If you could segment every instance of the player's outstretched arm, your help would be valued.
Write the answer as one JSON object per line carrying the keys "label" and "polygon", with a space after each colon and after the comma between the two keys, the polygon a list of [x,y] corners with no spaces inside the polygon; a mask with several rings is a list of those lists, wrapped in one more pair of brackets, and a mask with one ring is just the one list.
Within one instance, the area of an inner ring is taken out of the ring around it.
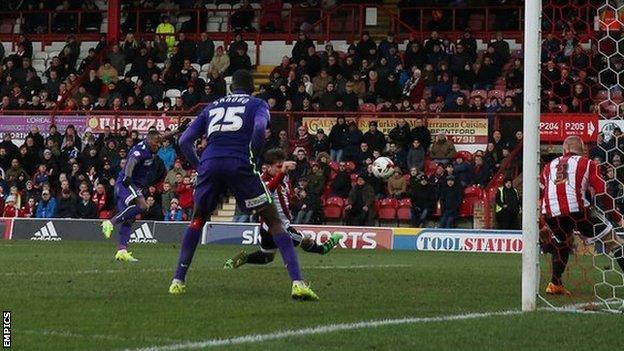
{"label": "player's outstretched arm", "polygon": [[183,118],[176,129],[166,132],[162,133],[162,138],[165,139],[175,136],[184,132],[188,127],[190,123],[190,119],[188,118]]}
{"label": "player's outstretched arm", "polygon": [[194,142],[203,135],[206,129],[206,120],[207,118],[205,110],[186,128],[179,140],[179,145],[181,152],[193,168],[197,169],[199,165],[200,161],[198,156],[194,148]]}

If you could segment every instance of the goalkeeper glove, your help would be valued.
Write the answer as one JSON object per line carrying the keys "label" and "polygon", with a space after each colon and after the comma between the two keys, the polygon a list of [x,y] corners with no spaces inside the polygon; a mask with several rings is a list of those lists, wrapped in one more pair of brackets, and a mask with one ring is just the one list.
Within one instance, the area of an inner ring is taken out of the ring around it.
{"label": "goalkeeper glove", "polygon": [[190,119],[186,118],[187,119],[181,120],[183,121],[179,124],[178,129],[179,132],[182,133],[187,129],[190,123]]}

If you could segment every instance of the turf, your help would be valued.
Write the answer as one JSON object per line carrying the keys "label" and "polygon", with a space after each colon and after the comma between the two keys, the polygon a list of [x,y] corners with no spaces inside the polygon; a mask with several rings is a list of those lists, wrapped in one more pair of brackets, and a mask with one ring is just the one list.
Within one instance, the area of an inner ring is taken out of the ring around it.
{"label": "turf", "polygon": [[[337,251],[327,256],[299,253],[305,276],[322,299],[315,303],[294,302],[289,299],[290,288],[286,274],[280,262],[265,266],[246,266],[234,271],[221,270],[222,263],[241,248],[231,246],[200,247],[188,278],[188,295],[170,296],[167,290],[179,249],[172,245],[134,245],[135,254],[141,261],[135,264],[112,262],[112,244],[101,243],[0,241],[0,309],[12,311],[13,348],[17,350],[121,350],[259,334],[331,324],[406,317],[431,317],[480,312],[518,310],[520,300],[520,256],[513,255],[363,251]],[[578,314],[541,311],[535,313],[472,319],[386,326],[211,348],[226,350],[485,350],[503,349],[560,350],[578,349],[613,350],[621,347],[622,316],[603,314]],[[556,302],[566,304],[576,300],[561,297]]]}

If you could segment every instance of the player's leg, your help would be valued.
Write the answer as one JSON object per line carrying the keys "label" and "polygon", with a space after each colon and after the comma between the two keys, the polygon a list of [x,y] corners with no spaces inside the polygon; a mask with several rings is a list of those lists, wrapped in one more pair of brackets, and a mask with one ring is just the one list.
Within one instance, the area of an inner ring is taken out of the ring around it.
{"label": "player's leg", "polygon": [[268,231],[261,227],[260,230],[260,247],[262,248],[248,255],[244,250],[240,252],[233,257],[227,260],[224,264],[224,269],[235,269],[247,263],[252,264],[267,264],[273,261],[277,247],[274,242],[272,237],[268,232]]}
{"label": "player's leg", "polygon": [[146,201],[142,195],[133,200],[133,204],[131,205],[134,210],[126,211],[126,213],[135,214],[131,217],[127,215],[122,216],[123,220],[119,223],[118,244],[118,251],[115,258],[120,261],[137,261],[127,249],[132,231],[132,225],[134,224],[136,215],[137,215],[147,208]]}
{"label": "player's leg", "polygon": [[594,209],[585,211],[585,216],[577,225],[578,230],[587,244],[591,244],[600,241],[607,250],[611,254],[618,264],[621,270],[624,272],[624,241],[618,236],[609,220],[597,210]]}
{"label": "player's leg", "polygon": [[288,227],[287,230],[291,236],[294,246],[300,246],[305,252],[321,254],[322,255],[329,253],[339,242],[342,238],[342,235],[338,233],[333,233],[328,240],[327,240],[321,245],[317,244],[316,241],[309,237],[304,237],[304,235],[300,233],[293,227]]}
{"label": "player's leg", "polygon": [[173,279],[169,289],[170,293],[175,295],[185,293],[185,281],[187,272],[190,266],[202,233],[203,226],[209,219],[211,214],[215,210],[219,200],[219,197],[224,188],[220,182],[209,175],[203,175],[198,178],[194,194],[194,208],[192,217],[190,223],[183,236],[180,254]]}
{"label": "player's leg", "polygon": [[260,177],[260,176],[255,170],[255,164],[242,164],[232,165],[236,170],[225,178],[229,189],[232,191],[240,207],[250,211],[255,211],[267,225],[267,229],[280,252],[287,271],[293,283],[291,296],[296,299],[315,300],[319,298],[303,281],[299,266],[298,257],[294,247],[292,239],[285,229],[279,216],[277,208]]}
{"label": "player's leg", "polygon": [[546,222],[553,234],[550,242],[552,270],[551,280],[546,289],[547,294],[560,295],[569,295],[570,293],[563,287],[562,276],[566,269],[569,258],[573,238],[572,234],[574,229],[574,222],[569,216],[557,216],[559,217],[547,218]]}
{"label": "player's leg", "polygon": [[109,220],[102,221],[102,232],[107,239],[111,237],[115,225],[118,225],[130,221],[134,221],[135,217],[147,208],[145,200],[141,201],[137,201],[137,199],[142,198],[142,193],[131,184],[128,188],[119,182],[115,184],[115,197],[117,200],[116,206],[118,213]]}

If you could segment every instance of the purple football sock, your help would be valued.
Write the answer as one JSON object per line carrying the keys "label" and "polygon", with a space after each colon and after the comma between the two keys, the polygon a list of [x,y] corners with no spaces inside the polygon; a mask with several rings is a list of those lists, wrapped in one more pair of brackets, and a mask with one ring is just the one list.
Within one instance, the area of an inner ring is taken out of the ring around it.
{"label": "purple football sock", "polygon": [[119,230],[118,237],[118,250],[123,250],[127,249],[129,240],[130,240],[130,236],[132,231],[132,227],[131,224],[122,223]]}
{"label": "purple football sock", "polygon": [[141,210],[139,206],[135,205],[131,205],[126,208],[121,212],[113,217],[110,221],[115,225],[117,225],[129,220],[134,220],[137,215],[141,213]]}
{"label": "purple football sock", "polygon": [[285,233],[280,233],[273,236],[274,243],[278,246],[285,266],[290,276],[293,281],[302,279],[299,267],[298,258],[294,247],[293,242],[289,234]]}
{"label": "purple football sock", "polygon": [[182,244],[180,255],[174,278],[179,280],[184,281],[188,269],[190,265],[200,239],[202,230],[200,229],[193,228],[189,226],[184,234]]}

